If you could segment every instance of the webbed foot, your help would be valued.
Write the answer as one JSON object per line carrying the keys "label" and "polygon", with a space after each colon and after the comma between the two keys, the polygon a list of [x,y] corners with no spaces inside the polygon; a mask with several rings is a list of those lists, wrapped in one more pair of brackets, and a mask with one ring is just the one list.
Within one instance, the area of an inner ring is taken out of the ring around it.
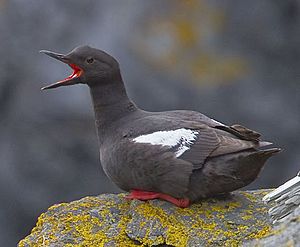
{"label": "webbed foot", "polygon": [[160,199],[167,201],[179,207],[184,208],[188,207],[190,204],[190,200],[186,198],[175,198],[169,195],[161,193],[155,192],[144,191],[138,190],[133,190],[130,192],[131,193],[124,198],[129,199],[147,200]]}

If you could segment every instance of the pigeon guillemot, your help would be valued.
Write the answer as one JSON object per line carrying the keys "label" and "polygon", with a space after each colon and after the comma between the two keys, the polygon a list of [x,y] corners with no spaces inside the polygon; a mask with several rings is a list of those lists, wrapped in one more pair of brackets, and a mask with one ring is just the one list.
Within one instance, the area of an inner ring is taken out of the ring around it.
{"label": "pigeon guillemot", "polygon": [[280,151],[279,147],[263,150],[258,149],[272,143],[259,141],[260,134],[240,125],[228,126],[212,119],[198,112],[183,110],[160,112],[148,112],[140,109],[128,98],[121,75],[118,62],[111,56],[103,51],[87,46],[79,46],[66,55],[43,50],[42,52],[69,65],[73,70],[73,74],[61,81],[42,88],[47,89],[81,83],[89,86],[95,112],[96,126],[99,139],[101,163],[106,174],[118,187],[131,193],[126,198],[131,199],[149,200],[159,198],[170,202],[180,207],[186,207],[191,203],[203,198],[224,194],[245,186],[252,182],[257,176],[267,159]]}

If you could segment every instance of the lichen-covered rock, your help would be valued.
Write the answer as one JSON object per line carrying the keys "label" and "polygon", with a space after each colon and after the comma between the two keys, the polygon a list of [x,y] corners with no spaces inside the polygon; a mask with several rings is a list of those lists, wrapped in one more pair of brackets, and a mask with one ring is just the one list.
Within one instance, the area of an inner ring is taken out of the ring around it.
{"label": "lichen-covered rock", "polygon": [[294,210],[281,224],[277,224],[275,225],[273,230],[271,230],[275,233],[265,238],[258,241],[259,240],[253,240],[248,243],[247,246],[251,247],[252,246],[258,246],[271,247],[278,246],[295,247],[300,246],[300,206]]}
{"label": "lichen-covered rock", "polygon": [[275,205],[269,210],[269,214],[273,221],[273,223],[280,222],[285,222],[288,216],[294,212],[295,210],[299,210],[300,204],[300,170],[297,175],[293,178],[289,180],[285,183],[266,195],[263,199],[266,203],[272,203]]}
{"label": "lichen-covered rock", "polygon": [[269,191],[261,190],[260,191],[236,192],[227,198],[209,199],[193,205],[185,209],[178,208],[165,201],[156,200],[145,202],[135,200],[130,202],[124,198],[126,194],[113,194],[88,197],[69,203],[64,203],[52,206],[38,218],[37,224],[29,236],[19,242],[19,247],[40,246],[113,246],[202,246],[237,246],[244,243],[265,237],[274,233],[268,214],[268,207],[262,203],[261,199]]}

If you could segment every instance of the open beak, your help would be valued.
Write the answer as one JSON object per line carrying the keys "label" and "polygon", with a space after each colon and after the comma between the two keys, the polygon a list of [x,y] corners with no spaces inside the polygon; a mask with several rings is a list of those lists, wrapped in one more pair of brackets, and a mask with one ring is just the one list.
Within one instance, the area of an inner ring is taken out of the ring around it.
{"label": "open beak", "polygon": [[71,61],[69,57],[65,55],[52,52],[51,51],[41,50],[40,52],[45,54],[62,62],[67,64],[73,69],[73,73],[69,76],[66,78],[62,80],[47,86],[40,88],[43,90],[55,88],[62,86],[74,85],[75,84],[81,83],[81,81],[80,76],[81,76],[83,72],[82,69],[73,63]]}

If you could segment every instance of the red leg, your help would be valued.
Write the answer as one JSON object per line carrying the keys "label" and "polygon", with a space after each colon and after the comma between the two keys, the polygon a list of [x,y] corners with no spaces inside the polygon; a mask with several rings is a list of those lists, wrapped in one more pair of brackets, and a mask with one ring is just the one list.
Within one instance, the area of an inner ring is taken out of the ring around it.
{"label": "red leg", "polygon": [[132,190],[129,195],[128,195],[124,198],[129,199],[148,200],[157,199],[161,199],[170,202],[179,207],[184,208],[188,207],[190,204],[190,200],[186,198],[178,199],[166,194],[156,192],[152,192],[136,190]]}

